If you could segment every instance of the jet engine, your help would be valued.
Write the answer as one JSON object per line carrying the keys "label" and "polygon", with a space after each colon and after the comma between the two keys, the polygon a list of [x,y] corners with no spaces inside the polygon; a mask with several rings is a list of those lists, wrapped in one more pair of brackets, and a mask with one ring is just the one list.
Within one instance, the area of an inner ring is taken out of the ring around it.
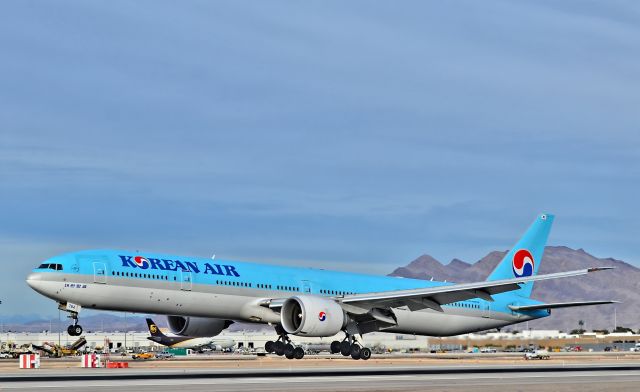
{"label": "jet engine", "polygon": [[319,297],[301,295],[288,298],[284,303],[281,309],[281,323],[284,330],[289,334],[316,337],[326,337],[335,335],[347,324],[347,318],[344,311],[340,305],[332,300]]}
{"label": "jet engine", "polygon": [[205,337],[216,336],[233,323],[233,321],[213,318],[192,317],[172,316],[167,316],[168,325],[171,332],[177,335],[195,337]]}

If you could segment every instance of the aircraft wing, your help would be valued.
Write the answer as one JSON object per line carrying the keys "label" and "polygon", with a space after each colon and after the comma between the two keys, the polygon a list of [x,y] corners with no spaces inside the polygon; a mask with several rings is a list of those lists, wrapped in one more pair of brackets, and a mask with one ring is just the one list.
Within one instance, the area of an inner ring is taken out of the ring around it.
{"label": "aircraft wing", "polygon": [[375,308],[390,308],[406,306],[413,311],[428,308],[438,311],[443,311],[440,305],[477,298],[489,301],[493,301],[492,295],[517,290],[525,283],[530,282],[584,275],[593,272],[611,269],[613,267],[600,267],[564,272],[511,279],[446,285],[434,287],[404,290],[398,290],[349,295],[335,298],[347,311],[355,313],[363,313]]}
{"label": "aircraft wing", "polygon": [[511,305],[507,306],[512,310],[517,311],[526,311],[546,309],[562,308],[571,307],[586,306],[606,304],[619,303],[619,301],[605,300],[599,301],[587,301],[575,302],[553,303],[530,305],[522,305],[524,306]]}

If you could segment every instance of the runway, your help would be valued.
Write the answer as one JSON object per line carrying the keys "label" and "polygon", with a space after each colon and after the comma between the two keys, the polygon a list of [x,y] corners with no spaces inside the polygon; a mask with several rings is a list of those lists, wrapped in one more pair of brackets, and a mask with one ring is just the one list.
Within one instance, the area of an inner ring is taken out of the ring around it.
{"label": "runway", "polygon": [[338,368],[262,370],[213,370],[193,369],[120,372],[115,373],[105,369],[96,369],[89,372],[75,370],[55,373],[5,374],[0,380],[0,390],[46,390],[85,391],[89,386],[92,390],[109,391],[120,389],[161,392],[166,391],[238,391],[255,390],[279,392],[284,391],[331,391],[338,390],[361,391],[533,391],[544,389],[556,391],[600,391],[604,390],[637,391],[640,380],[640,367],[636,364],[620,364],[613,366],[584,365],[563,367],[547,366],[528,366],[504,368],[493,366],[455,367],[421,367],[342,369]]}

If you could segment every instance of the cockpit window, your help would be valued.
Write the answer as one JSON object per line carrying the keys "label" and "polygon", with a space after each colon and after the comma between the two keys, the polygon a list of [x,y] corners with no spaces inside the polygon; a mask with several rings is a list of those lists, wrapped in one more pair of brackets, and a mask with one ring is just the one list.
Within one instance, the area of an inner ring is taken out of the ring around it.
{"label": "cockpit window", "polygon": [[40,269],[49,269],[58,271],[62,271],[63,269],[62,264],[47,263],[43,263],[37,268]]}

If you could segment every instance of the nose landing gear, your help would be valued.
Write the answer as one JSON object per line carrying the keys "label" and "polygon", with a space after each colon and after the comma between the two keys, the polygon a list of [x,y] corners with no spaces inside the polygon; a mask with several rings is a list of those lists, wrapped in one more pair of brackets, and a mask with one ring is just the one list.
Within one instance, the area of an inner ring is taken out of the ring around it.
{"label": "nose landing gear", "polygon": [[82,334],[83,330],[82,326],[78,324],[78,315],[81,307],[78,305],[68,303],[66,304],[59,304],[59,309],[70,314],[66,317],[73,319],[73,324],[68,326],[67,331],[70,336],[79,336]]}
{"label": "nose landing gear", "polygon": [[80,325],[76,324],[74,325],[69,325],[67,329],[68,334],[71,336],[79,336],[82,334],[83,330],[83,329]]}

